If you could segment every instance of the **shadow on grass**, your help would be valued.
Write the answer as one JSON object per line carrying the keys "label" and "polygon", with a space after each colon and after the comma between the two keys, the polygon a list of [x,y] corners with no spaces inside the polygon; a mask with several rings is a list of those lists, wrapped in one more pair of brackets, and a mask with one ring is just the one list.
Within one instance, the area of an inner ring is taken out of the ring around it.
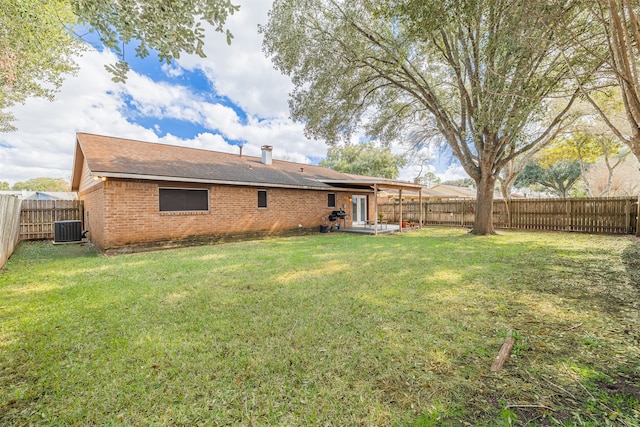
{"label": "shadow on grass", "polygon": [[[0,377],[0,421],[22,424],[213,424],[308,425],[338,424],[369,425],[420,425],[499,424],[513,414],[521,421],[567,419],[585,410],[589,397],[580,384],[587,378],[616,378],[623,368],[632,376],[637,350],[620,344],[611,328],[623,318],[600,287],[607,282],[611,292],[628,285],[625,267],[616,254],[617,240],[559,235],[512,233],[484,238],[456,230],[431,229],[400,236],[368,237],[335,234],[265,240],[108,257],[58,257],[48,248],[31,248],[13,260],[5,276],[0,276],[0,300],[12,290],[48,283],[53,287],[13,297],[0,312]],[[511,359],[500,374],[490,374],[489,367],[504,338],[511,333],[518,339]],[[34,266],[32,258],[48,262]]]}

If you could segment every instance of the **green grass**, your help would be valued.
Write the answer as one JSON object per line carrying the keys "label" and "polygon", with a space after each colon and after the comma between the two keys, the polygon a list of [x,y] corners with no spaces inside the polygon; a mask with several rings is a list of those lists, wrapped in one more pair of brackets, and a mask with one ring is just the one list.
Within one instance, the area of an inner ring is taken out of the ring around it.
{"label": "green grass", "polygon": [[[569,234],[505,232],[493,237],[474,237],[461,230],[433,228],[402,235],[371,237],[336,233],[272,239],[105,257],[86,246],[23,242],[0,275],[0,425],[360,425],[364,426],[499,425],[640,425],[640,245],[635,238]],[[507,335],[517,340],[511,358],[499,373],[489,371],[494,358]]]}

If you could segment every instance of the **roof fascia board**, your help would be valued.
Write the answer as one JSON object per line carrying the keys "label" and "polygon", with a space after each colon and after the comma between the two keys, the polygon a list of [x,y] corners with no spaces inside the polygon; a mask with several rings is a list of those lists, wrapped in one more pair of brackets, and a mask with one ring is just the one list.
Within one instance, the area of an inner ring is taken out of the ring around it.
{"label": "roof fascia board", "polygon": [[292,185],[272,183],[254,182],[223,180],[210,180],[197,178],[145,175],[92,171],[90,175],[100,177],[126,179],[137,179],[151,181],[162,181],[185,182],[209,184],[229,185],[258,187],[279,188],[301,189],[312,190],[346,191],[350,191],[351,189],[328,186],[314,186]]}
{"label": "roof fascia board", "polygon": [[378,184],[379,188],[409,189],[417,191],[423,188],[421,185],[408,183],[396,182],[392,182],[380,180],[371,180],[355,179],[353,180],[322,180],[323,183],[330,184],[365,185],[369,186]]}

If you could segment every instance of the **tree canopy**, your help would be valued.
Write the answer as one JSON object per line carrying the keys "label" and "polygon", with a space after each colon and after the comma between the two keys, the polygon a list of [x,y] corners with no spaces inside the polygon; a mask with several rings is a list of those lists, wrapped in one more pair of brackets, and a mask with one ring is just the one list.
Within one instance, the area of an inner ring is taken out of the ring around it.
{"label": "tree canopy", "polygon": [[[289,100],[293,119],[304,122],[307,134],[334,144],[362,133],[387,141],[404,138],[408,132],[423,133],[425,140],[436,131],[444,138],[467,173],[477,184],[478,193],[474,234],[493,233],[492,202],[496,175],[509,161],[533,149],[561,123],[577,93],[577,84],[569,70],[582,70],[586,79],[595,67],[580,57],[566,55],[566,27],[586,25],[579,17],[579,1],[553,2],[537,0],[507,2],[499,0],[407,0],[395,1],[347,0],[275,0],[267,25],[263,27],[265,52],[271,56],[276,67],[292,77],[295,88]],[[550,100],[563,98],[566,106],[550,117],[547,107]],[[535,136],[531,139],[519,138],[526,130]]]}
{"label": "tree canopy", "polygon": [[34,96],[52,99],[66,76],[76,69],[75,56],[83,50],[82,32],[94,32],[102,44],[118,55],[119,61],[106,67],[113,73],[115,81],[125,81],[128,59],[122,46],[135,43],[134,56],[145,58],[153,49],[161,61],[169,63],[183,53],[194,53],[204,57],[203,47],[205,34],[205,24],[210,25],[217,31],[226,32],[227,40],[231,40],[231,33],[223,27],[228,16],[239,9],[228,0],[198,0],[161,2],[146,0],[132,2],[109,0],[0,0],[0,132],[14,130],[12,125],[13,117],[9,110],[14,105]]}
{"label": "tree canopy", "polygon": [[107,68],[114,74],[116,80],[124,81],[128,67],[123,46],[136,41],[135,56],[143,58],[149,55],[150,50],[157,52],[159,60],[168,63],[180,57],[181,53],[197,54],[201,57],[205,56],[203,49],[205,33],[205,24],[209,24],[216,31],[225,33],[229,44],[232,38],[231,32],[224,27],[227,17],[238,10],[239,6],[232,4],[230,0],[198,0],[162,2],[146,0],[132,2],[108,0],[85,1],[81,0],[69,0],[75,14],[81,23],[96,33],[103,44],[118,54],[120,62]]}
{"label": "tree canopy", "polygon": [[25,190],[30,191],[54,191],[52,192],[61,191],[70,191],[70,187],[68,182],[61,178],[56,178],[41,177],[37,178],[34,178],[27,181],[15,183],[12,188],[15,191]]}
{"label": "tree canopy", "polygon": [[337,146],[333,146],[328,149],[327,158],[319,164],[341,172],[393,179],[398,177],[399,171],[406,163],[406,159],[401,155],[394,155],[389,148],[378,148],[372,142],[361,144],[350,144]]}
{"label": "tree canopy", "polygon": [[581,175],[580,163],[576,161],[562,161],[542,167],[539,162],[532,160],[526,164],[522,172],[515,180],[515,186],[520,188],[538,185],[551,191],[557,196],[563,198],[567,198],[571,189],[579,179]]}
{"label": "tree canopy", "polygon": [[591,100],[593,105],[619,139],[629,146],[636,158],[640,161],[640,74],[638,68],[638,62],[640,58],[640,24],[639,20],[640,6],[638,0],[598,0],[594,2],[588,2],[593,19],[608,49],[608,55],[600,55],[592,46],[583,44],[578,45],[588,54],[594,55],[605,65],[604,70],[607,75],[615,80],[618,85],[623,104],[628,126],[626,131],[613,121],[597,99]]}
{"label": "tree canopy", "polygon": [[69,3],[64,0],[47,0],[43,1],[27,0],[0,0],[0,133],[13,130],[12,122],[14,118],[9,110],[14,104],[23,102],[29,97],[36,96],[52,99],[62,83],[64,77],[74,71],[76,67],[73,57],[81,50],[81,44],[68,29],[77,22]]}

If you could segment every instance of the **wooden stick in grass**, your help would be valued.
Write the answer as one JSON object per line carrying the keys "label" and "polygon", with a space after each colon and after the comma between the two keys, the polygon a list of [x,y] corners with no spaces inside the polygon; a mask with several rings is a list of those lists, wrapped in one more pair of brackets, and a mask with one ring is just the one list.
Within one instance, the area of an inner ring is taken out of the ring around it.
{"label": "wooden stick in grass", "polygon": [[509,358],[511,352],[514,345],[514,340],[511,338],[507,338],[504,342],[495,360],[491,367],[491,372],[497,372],[502,369],[503,366]]}

